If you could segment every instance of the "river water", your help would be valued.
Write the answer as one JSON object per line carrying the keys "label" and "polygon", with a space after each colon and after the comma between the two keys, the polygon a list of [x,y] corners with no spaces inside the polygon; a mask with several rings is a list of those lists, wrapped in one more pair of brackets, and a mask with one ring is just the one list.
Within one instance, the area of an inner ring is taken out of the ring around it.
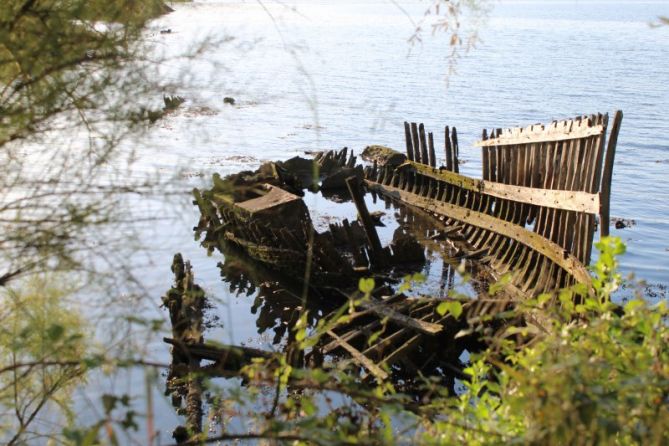
{"label": "river water", "polygon": [[[175,188],[183,188],[184,198],[192,187],[208,187],[212,172],[224,174],[257,167],[263,161],[289,158],[307,151],[348,147],[358,152],[371,143],[403,148],[403,121],[425,122],[426,128],[440,135],[444,125],[458,127],[464,174],[480,176],[480,151],[473,147],[483,128],[517,126],[599,112],[625,111],[614,168],[611,215],[636,221],[633,227],[610,231],[627,242],[628,252],[621,260],[623,270],[647,281],[659,296],[669,283],[669,118],[669,27],[654,29],[648,25],[660,15],[669,16],[669,2],[613,1],[508,1],[495,3],[486,20],[477,25],[479,43],[455,61],[454,72],[449,75],[450,53],[448,34],[426,30],[421,44],[408,42],[416,27],[392,1],[240,2],[210,0],[174,5],[175,11],[152,24],[152,36],[166,52],[179,52],[206,35],[229,35],[235,38],[210,48],[203,60],[169,62],[162,71],[176,80],[188,68],[188,88],[177,92],[188,100],[181,108],[158,123],[143,146],[139,163],[148,170],[157,167],[163,175],[178,175]],[[136,311],[165,318],[158,298],[171,286],[170,264],[173,253],[180,252],[193,263],[197,280],[218,305],[215,311],[223,324],[208,335],[218,341],[266,344],[266,336],[260,335],[252,309],[253,299],[232,293],[216,265],[223,259],[218,252],[209,257],[193,238],[192,227],[198,223],[198,210],[192,205],[162,207],[153,202],[151,209],[163,218],[141,230],[152,247],[152,254],[137,261],[143,284],[154,298]],[[162,442],[166,442],[178,419],[156,390]],[[97,378],[91,385],[100,389],[118,386],[141,396],[140,379]],[[148,355],[159,360],[167,359],[168,349],[159,339],[149,341]],[[400,2],[411,17],[418,21],[428,2]],[[235,97],[235,106],[223,104],[226,96]]]}

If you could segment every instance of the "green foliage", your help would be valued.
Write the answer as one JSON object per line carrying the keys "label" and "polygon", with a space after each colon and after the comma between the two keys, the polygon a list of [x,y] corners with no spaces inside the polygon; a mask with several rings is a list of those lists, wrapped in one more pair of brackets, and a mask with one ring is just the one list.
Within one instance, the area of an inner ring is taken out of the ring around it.
{"label": "green foliage", "polygon": [[[0,10],[0,85],[2,89],[0,104],[3,114],[3,123],[0,146],[9,141],[31,135],[49,118],[72,111],[87,112],[102,111],[103,103],[99,95],[110,86],[110,82],[119,81],[116,87],[122,89],[129,85],[113,72],[138,59],[132,46],[139,38],[145,22],[164,10],[160,0],[137,1],[133,0],[94,1],[86,0],[38,0],[34,1],[6,0]],[[111,22],[118,26],[98,26],[97,21]],[[140,80],[131,75],[132,81]]]}
{"label": "green foliage", "polygon": [[[472,377],[465,392],[455,400],[447,399],[437,403],[447,420],[430,425],[423,439],[427,443],[438,441],[478,444],[518,443],[527,444],[666,444],[669,439],[669,350],[668,310],[665,301],[652,307],[639,295],[620,308],[611,303],[610,297],[620,284],[616,257],[624,252],[624,247],[618,238],[606,238],[596,245],[601,253],[594,267],[594,290],[577,305],[573,304],[574,296],[583,296],[583,288],[559,292],[561,306],[551,306],[549,296],[541,296],[517,310],[522,314],[542,315],[550,331],[535,336],[531,344],[521,348],[515,343],[490,340],[494,346],[476,359],[466,371]],[[507,334],[521,333],[522,327],[507,328]]]}
{"label": "green foliage", "polygon": [[[155,179],[126,176],[134,157],[130,150],[121,150],[120,141],[130,135],[138,135],[165,112],[156,102],[161,92],[173,88],[157,79],[157,69],[161,59],[160,54],[153,54],[144,32],[147,20],[169,10],[158,0],[3,0],[0,9],[0,210],[0,244],[5,261],[0,270],[0,287],[32,271],[86,269],[80,257],[91,250],[91,239],[107,240],[111,237],[95,237],[90,231],[119,219],[128,210],[120,197],[130,192],[147,192],[153,189]],[[110,251],[99,250],[97,257],[111,258]]]}
{"label": "green foliage", "polygon": [[82,384],[85,365],[79,362],[87,351],[87,344],[83,334],[88,329],[76,310],[67,304],[66,298],[70,290],[63,288],[60,282],[48,277],[37,276],[17,289],[3,289],[0,296],[0,405],[2,413],[0,425],[0,437],[16,438],[28,432],[42,411],[50,409],[64,415],[67,422],[71,422],[73,415],[70,403],[71,393],[75,386]]}
{"label": "green foliage", "polygon": [[437,313],[441,315],[449,314],[456,319],[462,314],[463,308],[461,303],[457,301],[444,301],[439,304],[436,309]]}

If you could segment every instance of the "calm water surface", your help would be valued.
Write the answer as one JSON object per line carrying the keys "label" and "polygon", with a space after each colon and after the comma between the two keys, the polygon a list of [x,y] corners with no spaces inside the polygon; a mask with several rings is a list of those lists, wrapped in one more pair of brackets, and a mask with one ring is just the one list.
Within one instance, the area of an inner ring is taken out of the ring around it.
{"label": "calm water surface", "polygon": [[[422,44],[408,45],[414,26],[390,1],[330,2],[301,2],[295,10],[271,3],[266,11],[258,2],[208,1],[175,5],[176,11],[156,22],[154,36],[167,51],[179,51],[208,33],[226,33],[236,38],[211,50],[207,57],[221,64],[215,68],[204,62],[186,62],[194,71],[193,88],[179,93],[189,101],[153,131],[141,162],[145,167],[156,166],[167,176],[185,166],[184,195],[193,187],[207,187],[211,172],[225,174],[256,167],[265,160],[285,159],[312,150],[349,147],[358,152],[371,143],[403,148],[405,119],[423,123],[438,136],[445,125],[458,126],[465,174],[480,176],[480,151],[472,146],[483,128],[533,124],[583,114],[624,110],[625,116],[619,140],[613,182],[611,215],[636,220],[636,227],[611,231],[625,240],[629,251],[622,259],[622,268],[657,286],[669,285],[669,119],[669,28],[651,29],[648,24],[659,15],[669,16],[669,2],[535,1],[497,3],[479,32],[481,43],[457,62],[456,71],[447,81],[449,46],[445,35],[425,35]],[[153,202],[154,210],[167,218],[143,230],[155,249],[141,275],[145,286],[156,298],[138,310],[164,318],[158,299],[171,285],[170,264],[173,253],[180,252],[193,263],[198,281],[220,305],[216,311],[224,325],[207,336],[221,341],[265,344],[250,308],[254,299],[233,294],[215,265],[223,259],[218,253],[209,258],[193,239],[192,229],[198,218],[196,207],[162,209]],[[158,399],[164,442],[177,421],[165,401]],[[168,348],[158,340],[149,342],[151,355],[166,361]],[[165,67],[165,75],[177,77],[184,65],[176,60]],[[418,18],[426,4],[406,4],[407,10]],[[224,96],[236,97],[237,106],[223,105]],[[126,386],[140,394],[143,388],[132,388],[134,379]],[[115,377],[113,383],[124,383],[123,377]],[[157,33],[170,27],[172,34]],[[146,264],[144,256],[136,262]]]}

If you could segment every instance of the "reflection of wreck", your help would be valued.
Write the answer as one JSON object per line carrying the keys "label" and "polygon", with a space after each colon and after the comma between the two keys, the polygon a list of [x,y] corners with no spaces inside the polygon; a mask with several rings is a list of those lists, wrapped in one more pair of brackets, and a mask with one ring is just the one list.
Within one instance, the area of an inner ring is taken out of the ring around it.
{"label": "reflection of wreck", "polygon": [[[287,334],[290,349],[291,328],[305,305],[310,307],[310,316],[325,315],[352,297],[360,297],[357,287],[360,277],[376,277],[376,287],[369,300],[359,305],[345,324],[332,328],[312,351],[292,358],[300,366],[321,364],[328,355],[341,356],[340,366],[353,365],[373,379],[396,378],[404,383],[419,370],[426,375],[441,376],[452,385],[452,377],[460,375],[460,353],[476,344],[475,338],[460,335],[469,327],[517,300],[577,283],[590,284],[587,270],[598,216],[601,234],[608,234],[610,186],[613,162],[622,113],[616,113],[607,143],[608,115],[595,115],[523,128],[482,132],[482,180],[459,174],[457,130],[445,127],[444,164],[438,168],[433,135],[425,132],[423,125],[405,124],[406,155],[381,146],[369,146],[362,155],[370,164],[363,168],[347,150],[318,153],[312,161],[301,158],[266,164],[254,172],[244,172],[222,179],[215,175],[212,189],[193,193],[202,216],[197,230],[206,248],[221,250],[227,256],[221,274],[239,273],[247,279],[234,284],[239,290],[259,289],[261,319],[282,320],[275,332],[275,344]],[[440,251],[444,264],[444,287],[453,287],[453,269],[462,263],[472,275],[477,296],[463,303],[463,317],[457,319],[435,311],[440,299],[407,297],[396,288],[397,279],[423,266],[425,249]],[[330,224],[328,231],[317,232],[302,197],[304,189],[330,191],[353,200],[359,217]],[[253,356],[254,352],[182,342],[179,347],[186,350],[189,356],[215,361],[209,372],[227,374]],[[385,248],[381,243],[363,195],[365,188],[397,206],[401,223]],[[487,285],[508,274],[500,293],[490,297]],[[273,306],[271,300],[287,299],[294,303]],[[408,225],[420,214],[421,225]],[[379,338],[371,345],[366,341],[373,335]]]}

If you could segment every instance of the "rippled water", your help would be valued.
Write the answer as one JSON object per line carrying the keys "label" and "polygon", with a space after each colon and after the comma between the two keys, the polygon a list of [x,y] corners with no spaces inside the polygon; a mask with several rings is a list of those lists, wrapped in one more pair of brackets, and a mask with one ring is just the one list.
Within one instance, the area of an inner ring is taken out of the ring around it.
{"label": "rippled water", "polygon": [[[517,126],[578,115],[622,109],[625,115],[619,140],[613,182],[611,215],[636,220],[636,226],[611,232],[624,238],[629,251],[622,259],[622,267],[653,284],[669,285],[669,118],[669,28],[651,29],[648,24],[659,15],[669,16],[669,2],[551,1],[499,2],[479,30],[481,42],[459,61],[447,84],[449,46],[445,35],[426,36],[422,44],[411,46],[406,42],[413,32],[413,25],[390,1],[330,2],[301,2],[295,11],[276,4],[268,4],[269,12],[256,2],[209,1],[175,5],[175,12],[157,21],[154,36],[169,51],[181,49],[207,33],[226,33],[236,37],[207,54],[222,65],[215,69],[205,62],[187,62],[196,74],[193,88],[178,93],[189,99],[182,109],[159,124],[151,136],[142,163],[156,164],[166,175],[185,165],[188,175],[183,184],[184,193],[193,186],[207,187],[211,172],[225,174],[257,166],[264,160],[285,159],[309,150],[349,147],[358,152],[371,143],[403,148],[405,119],[423,123],[438,136],[444,125],[458,126],[465,174],[480,175],[480,151],[472,146],[483,128]],[[217,310],[225,327],[212,334],[225,341],[260,342],[249,298],[232,296],[217,267],[220,254],[209,258],[193,239],[192,228],[197,222],[197,209],[188,207],[179,218],[160,221],[145,233],[155,248],[152,265],[143,276],[146,286],[156,297],[156,307],[146,310],[156,313],[160,295],[171,286],[169,267],[173,252],[181,252],[193,262],[197,279],[222,306]],[[178,60],[164,68],[167,75],[176,76],[183,67]],[[426,3],[404,3],[412,14],[419,15]],[[158,342],[153,349],[157,357],[165,357],[167,348]],[[237,98],[234,107],[223,103],[225,95]],[[171,209],[158,210],[169,217]],[[163,427],[171,429],[168,416]],[[157,33],[169,27],[171,34]]]}

